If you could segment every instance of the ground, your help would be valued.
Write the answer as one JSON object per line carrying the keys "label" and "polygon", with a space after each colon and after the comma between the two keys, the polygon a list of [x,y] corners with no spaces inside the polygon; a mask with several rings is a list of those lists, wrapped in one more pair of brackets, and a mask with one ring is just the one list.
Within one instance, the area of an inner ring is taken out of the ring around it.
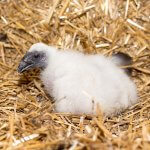
{"label": "ground", "polygon": [[[148,150],[150,147],[150,61],[150,1],[144,0],[91,0],[87,1],[83,0],[47,0],[43,1],[39,0],[1,0],[0,3],[0,149],[17,149],[26,150],[31,149],[35,150],[48,149],[103,149],[143,149]],[[98,116],[88,116],[82,115],[78,116],[69,114],[58,114],[53,112],[53,104],[52,99],[46,94],[38,76],[39,71],[37,70],[21,75],[17,73],[17,67],[22,57],[32,44],[37,42],[43,42],[50,45],[54,45],[61,49],[72,49],[80,51],[84,53],[101,53],[105,55],[111,55],[112,53],[120,51],[128,54],[134,59],[134,64],[131,66],[134,71],[132,77],[138,87],[139,102],[124,112],[117,116],[104,119],[99,111]]]}

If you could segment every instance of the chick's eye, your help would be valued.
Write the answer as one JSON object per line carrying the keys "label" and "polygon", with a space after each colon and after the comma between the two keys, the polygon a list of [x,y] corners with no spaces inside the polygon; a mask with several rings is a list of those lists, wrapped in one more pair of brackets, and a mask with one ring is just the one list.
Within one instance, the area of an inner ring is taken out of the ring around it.
{"label": "chick's eye", "polygon": [[35,54],[34,57],[35,58],[39,58],[41,56],[39,54]]}

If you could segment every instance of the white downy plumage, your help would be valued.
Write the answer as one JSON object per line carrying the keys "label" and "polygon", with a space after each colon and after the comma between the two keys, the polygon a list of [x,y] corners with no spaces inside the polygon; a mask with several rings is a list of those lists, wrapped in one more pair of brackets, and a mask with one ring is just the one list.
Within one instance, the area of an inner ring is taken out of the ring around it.
{"label": "white downy plumage", "polygon": [[74,51],[69,50],[61,51],[58,50],[54,47],[48,46],[42,43],[37,43],[32,46],[29,50],[29,52],[40,51],[44,52],[47,58],[46,61],[46,67],[41,72],[41,79],[45,87],[47,92],[53,97],[56,102],[55,104],[55,108],[57,112],[64,112],[76,114],[83,114],[81,113],[90,114],[95,114],[97,103],[99,105],[104,114],[108,116],[116,114],[129,107],[137,102],[137,93],[135,84],[133,82],[123,70],[118,67],[115,62],[121,61],[116,57],[114,61],[114,59],[108,58],[98,54],[94,55],[85,55],[81,53]]}

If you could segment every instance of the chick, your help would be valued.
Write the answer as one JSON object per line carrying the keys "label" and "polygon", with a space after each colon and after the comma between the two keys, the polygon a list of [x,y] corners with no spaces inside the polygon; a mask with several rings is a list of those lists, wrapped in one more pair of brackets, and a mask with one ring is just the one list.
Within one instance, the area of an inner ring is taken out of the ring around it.
{"label": "chick", "polygon": [[101,106],[100,107],[102,112],[107,116],[115,115],[136,103],[138,101],[137,94],[136,86],[126,73],[129,70],[119,68],[119,65],[130,64],[131,59],[128,55],[120,53],[115,55],[110,58],[98,54],[94,55],[86,55],[76,51],[67,50],[61,51],[54,47],[42,43],[38,43],[31,46],[31,47],[22,59],[18,67],[18,72],[21,73],[32,68],[41,68],[41,73],[40,77],[43,83],[48,94],[54,98],[55,102],[55,108],[56,112],[63,112],[77,114],[96,114],[97,105]]}

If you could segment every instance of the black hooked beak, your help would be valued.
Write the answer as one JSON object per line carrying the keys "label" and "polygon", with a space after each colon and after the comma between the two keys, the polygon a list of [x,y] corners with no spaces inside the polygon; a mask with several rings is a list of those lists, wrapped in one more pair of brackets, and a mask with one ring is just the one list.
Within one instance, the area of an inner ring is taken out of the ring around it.
{"label": "black hooked beak", "polygon": [[18,67],[18,73],[22,73],[28,70],[33,67],[33,64],[32,63],[28,63],[26,62],[22,59]]}
{"label": "black hooked beak", "polygon": [[32,53],[28,53],[30,52],[26,53],[20,62],[19,66],[18,67],[18,73],[22,73],[32,68],[33,68],[34,64],[34,62],[32,60]]}

